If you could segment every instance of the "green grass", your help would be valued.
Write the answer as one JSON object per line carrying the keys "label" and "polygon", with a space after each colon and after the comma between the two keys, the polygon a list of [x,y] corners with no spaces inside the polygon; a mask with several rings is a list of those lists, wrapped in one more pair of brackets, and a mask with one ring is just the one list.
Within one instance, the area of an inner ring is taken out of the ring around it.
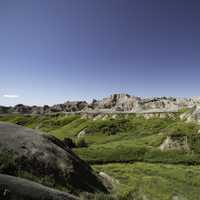
{"label": "green grass", "polygon": [[90,122],[91,121],[89,121],[85,119],[78,118],[74,120],[62,127],[55,130],[51,131],[52,134],[60,139],[63,139],[64,137],[68,137],[72,138],[77,136],[78,133],[82,130],[87,127]]}
{"label": "green grass", "polygon": [[114,135],[120,132],[124,132],[128,131],[131,127],[132,125],[130,120],[122,119],[118,119],[112,120],[114,119],[110,119],[103,121],[104,120],[99,120],[89,124],[86,131],[87,134],[91,134],[102,133],[108,135]]}
{"label": "green grass", "polygon": [[133,164],[116,164],[98,165],[94,165],[93,168],[97,171],[102,171],[113,177],[119,181],[119,185],[117,187],[113,192],[118,195],[127,196],[128,193],[133,193],[138,199],[143,196],[147,199],[158,200],[171,200],[173,196],[177,196],[181,199],[195,200],[199,199],[200,191],[199,189],[200,185],[200,166],[190,166],[190,167],[182,165],[153,164],[143,163],[135,163]]}
{"label": "green grass", "polygon": [[[0,116],[0,121],[6,121],[22,125],[31,128],[46,132],[55,136],[60,139],[64,139],[66,137],[70,138],[76,142],[78,142],[77,136],[80,131],[85,130],[85,135],[78,140],[84,139],[88,147],[75,148],[72,150],[83,159],[94,165],[94,169],[98,171],[103,171],[119,180],[120,184],[110,197],[103,194],[97,194],[94,199],[130,200],[135,199],[137,200],[146,198],[150,200],[170,200],[176,196],[181,200],[199,199],[200,174],[199,170],[200,158],[200,134],[198,133],[200,129],[200,125],[193,123],[187,123],[180,120],[177,115],[176,118],[154,118],[146,119],[142,116],[138,117],[134,115],[118,115],[115,120],[110,116],[104,120],[100,119],[96,120],[83,118],[82,116],[78,115],[53,114],[40,116],[28,115],[24,116],[20,115],[8,115]],[[187,152],[175,150],[166,151],[162,152],[159,147],[167,137],[179,138],[183,137],[187,137],[187,141],[190,148]]]}
{"label": "green grass", "polygon": [[[199,164],[200,140],[200,136],[198,133],[199,125],[192,123],[186,123],[179,120],[165,119],[152,118],[147,120],[143,118],[138,117],[127,119],[126,125],[128,124],[127,128],[115,133],[110,135],[100,131],[102,126],[94,126],[94,130],[98,133],[91,133],[83,138],[89,143],[89,148],[75,149],[75,152],[82,158],[87,161],[91,163],[100,163],[138,161],[153,162],[174,163],[195,164]],[[187,136],[191,152],[186,153],[177,151],[163,152],[159,151],[159,147],[166,138],[168,136],[173,136],[180,137]],[[104,124],[104,126],[108,122],[104,121],[99,124]],[[93,122],[89,125],[92,126],[94,122]],[[99,130],[95,127],[100,127]],[[116,122],[114,121],[112,124]]]}
{"label": "green grass", "polygon": [[67,115],[61,114],[41,115],[42,116],[36,115],[21,115],[15,114],[17,115],[6,115],[0,116],[0,121],[10,122],[13,123],[42,131],[53,135],[59,138],[59,139],[63,139],[66,137],[72,137],[70,138],[76,137],[77,134],[82,130],[89,125],[90,121],[91,120],[82,119],[80,115]]}
{"label": "green grass", "polygon": [[[77,148],[73,150],[81,157],[88,162],[95,163],[122,162],[137,161],[156,162],[196,164],[199,163],[200,143],[200,135],[198,132],[200,126],[194,123],[186,123],[176,118],[154,118],[146,119],[142,117],[137,117],[133,115],[126,116],[124,115],[120,115],[115,119],[109,117],[105,120],[100,119],[96,120],[82,118],[80,115],[74,115],[55,114],[51,115],[24,115],[10,115],[0,116],[0,121],[7,121],[43,131],[53,135],[61,139],[67,137],[71,138],[75,141],[77,141],[77,136],[80,131],[85,130],[86,134],[84,137],[85,142],[88,144],[88,148]],[[191,151],[189,153],[173,151],[169,152],[160,152],[159,147],[166,138],[167,136],[180,137],[187,136]]]}

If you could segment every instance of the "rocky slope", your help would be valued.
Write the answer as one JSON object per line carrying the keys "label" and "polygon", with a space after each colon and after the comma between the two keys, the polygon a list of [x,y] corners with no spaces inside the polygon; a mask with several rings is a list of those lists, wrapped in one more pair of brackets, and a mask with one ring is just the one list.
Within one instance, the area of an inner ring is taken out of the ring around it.
{"label": "rocky slope", "polygon": [[7,175],[3,174],[0,174],[0,199],[4,200],[29,200],[27,199],[36,200],[42,200],[40,199],[47,200],[79,200],[79,198],[64,192],[59,191],[51,188],[46,187],[40,184],[27,180],[20,178]]}
{"label": "rocky slope", "polygon": [[52,136],[44,136],[33,130],[32,129],[24,128],[20,126],[7,123],[0,123],[0,173],[15,175],[27,176],[33,179],[37,178],[38,181],[45,184],[47,183],[54,187],[56,186],[64,188],[71,192],[81,191],[86,192],[84,191],[91,192],[102,191],[106,192],[106,189],[102,183],[99,178],[93,171],[88,164],[83,161],[77,156],[66,146],[61,141],[57,139]]}
{"label": "rocky slope", "polygon": [[200,123],[200,106],[198,105],[196,106],[195,106],[187,111],[188,112],[183,113],[180,117],[188,122],[196,122]]}
{"label": "rocky slope", "polygon": [[88,103],[85,101],[68,101],[64,103],[51,106],[46,105],[44,106],[26,106],[22,104],[17,105],[13,107],[8,107],[0,106],[0,114],[10,113],[31,114],[43,114],[47,113],[66,112],[70,113],[71,112],[142,112],[146,111],[159,112],[175,111],[184,108],[189,108],[200,105],[200,97],[194,98],[182,98],[166,97],[162,97],[144,98],[133,96],[126,94],[114,94],[101,100],[93,100],[92,103]]}

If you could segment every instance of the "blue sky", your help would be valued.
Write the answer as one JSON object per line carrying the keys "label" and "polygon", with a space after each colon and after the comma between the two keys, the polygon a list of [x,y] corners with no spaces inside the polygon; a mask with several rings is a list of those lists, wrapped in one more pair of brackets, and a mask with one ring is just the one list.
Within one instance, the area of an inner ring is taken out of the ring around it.
{"label": "blue sky", "polygon": [[127,93],[140,96],[198,96],[200,83],[200,5],[199,1],[191,0],[83,0],[0,0],[0,105],[13,105],[18,103],[31,104],[50,104],[59,103],[69,100],[90,100],[94,98],[100,98],[115,93]]}

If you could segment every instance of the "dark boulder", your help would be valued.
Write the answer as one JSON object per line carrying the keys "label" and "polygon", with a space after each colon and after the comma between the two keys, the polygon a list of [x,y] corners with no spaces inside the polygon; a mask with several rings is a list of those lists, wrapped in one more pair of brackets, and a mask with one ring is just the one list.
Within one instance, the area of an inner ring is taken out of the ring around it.
{"label": "dark boulder", "polygon": [[[99,178],[93,171],[90,166],[73,153],[71,149],[66,146],[63,142],[54,137],[44,136],[31,129],[25,128],[20,126],[7,123],[0,123],[0,173],[8,173],[12,175],[23,174],[24,172],[30,174],[32,176],[42,180],[46,177],[49,179],[53,186],[59,186],[64,187],[73,192],[85,191],[89,192],[104,191],[106,192],[106,189],[102,183]],[[9,171],[10,167],[12,170]],[[10,155],[12,152],[12,156]],[[2,158],[4,158],[2,162]]]}
{"label": "dark boulder", "polygon": [[20,178],[3,174],[0,174],[0,199],[3,200],[79,200],[79,198],[69,194],[65,192],[61,192],[61,191],[50,188],[34,182]]}

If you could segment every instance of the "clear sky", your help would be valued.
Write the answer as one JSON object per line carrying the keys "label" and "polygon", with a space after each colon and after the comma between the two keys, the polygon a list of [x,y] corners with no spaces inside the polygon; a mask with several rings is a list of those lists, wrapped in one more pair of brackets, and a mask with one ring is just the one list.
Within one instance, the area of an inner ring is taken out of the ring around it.
{"label": "clear sky", "polygon": [[0,0],[0,105],[12,105],[18,103],[31,104],[50,104],[59,103],[69,100],[90,100],[94,98],[100,98],[115,93],[127,93],[140,96],[200,96],[200,1],[196,0]]}

